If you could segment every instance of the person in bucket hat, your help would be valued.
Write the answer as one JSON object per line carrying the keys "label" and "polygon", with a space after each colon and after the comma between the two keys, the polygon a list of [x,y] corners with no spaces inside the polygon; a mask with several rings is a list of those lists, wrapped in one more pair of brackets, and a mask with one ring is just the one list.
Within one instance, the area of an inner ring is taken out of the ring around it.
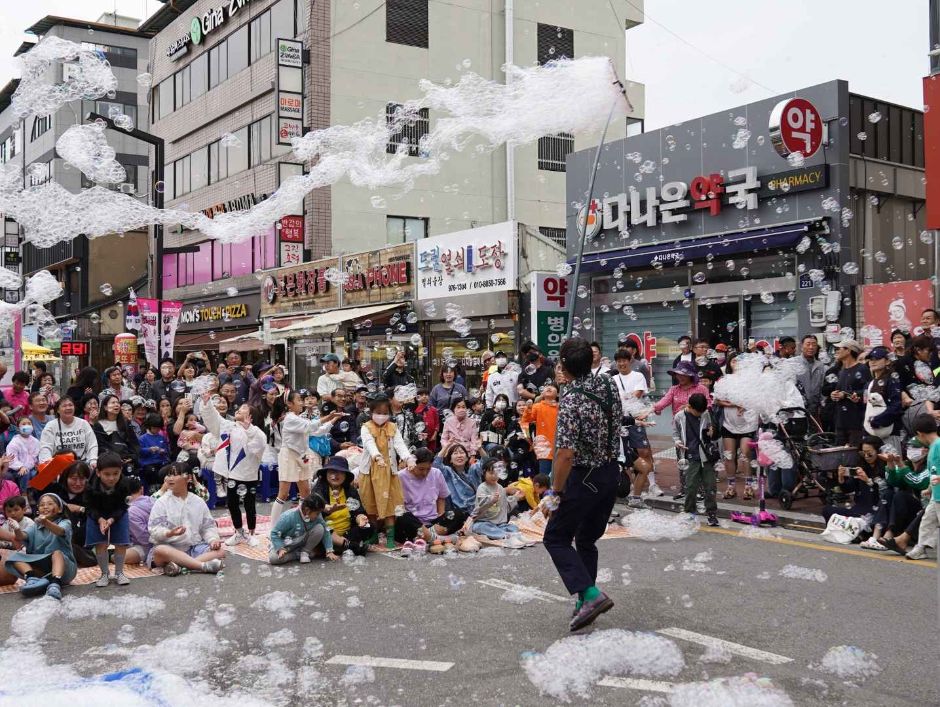
{"label": "person in bucket hat", "polygon": [[346,457],[332,456],[317,472],[317,476],[312,492],[323,497],[327,503],[323,516],[332,534],[333,543],[338,552],[348,549],[359,555],[365,555],[369,545],[377,541],[377,534],[363,508],[358,492],[353,485],[355,474],[350,470]]}

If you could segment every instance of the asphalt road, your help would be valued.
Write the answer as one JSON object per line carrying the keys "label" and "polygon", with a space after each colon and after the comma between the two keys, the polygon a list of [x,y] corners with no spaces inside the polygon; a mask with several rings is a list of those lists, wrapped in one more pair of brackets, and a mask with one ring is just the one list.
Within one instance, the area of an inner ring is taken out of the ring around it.
{"label": "asphalt road", "polygon": [[[156,666],[246,705],[249,697],[269,704],[542,705],[559,702],[528,679],[520,660],[531,652],[541,653],[566,635],[571,605],[542,547],[470,557],[407,559],[370,555],[362,566],[319,563],[278,569],[232,555],[222,576],[153,577],[134,580],[128,588],[71,588],[66,596],[112,598],[122,595],[164,600],[165,608],[142,620],[113,616],[57,622],[39,642],[49,664],[67,663],[85,677],[137,665]],[[812,535],[786,531],[747,536],[733,527],[703,530],[680,541],[605,540],[601,544],[601,575],[617,606],[598,621],[593,631],[667,632],[685,665],[673,676],[630,675],[601,686],[592,678],[589,698],[570,694],[572,703],[668,705],[670,686],[752,673],[769,679],[797,705],[935,705],[937,593],[935,564],[901,561],[816,542]],[[818,667],[829,648],[847,644],[877,655],[877,675],[840,677]],[[7,626],[25,602],[17,595],[0,595],[0,622]],[[366,656],[406,661],[392,666],[349,667]],[[552,676],[553,680],[579,669],[574,653]],[[542,593],[522,592],[523,604],[511,584],[537,588]],[[701,644],[716,640],[731,642],[708,650]],[[22,694],[9,704],[34,704]],[[781,570],[811,578],[782,576]]]}

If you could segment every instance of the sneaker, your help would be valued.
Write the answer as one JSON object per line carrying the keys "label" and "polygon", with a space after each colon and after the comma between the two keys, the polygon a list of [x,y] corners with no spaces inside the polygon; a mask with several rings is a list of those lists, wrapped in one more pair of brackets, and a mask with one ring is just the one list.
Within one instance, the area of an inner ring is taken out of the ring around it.
{"label": "sneaker", "polygon": [[504,547],[511,549],[521,549],[526,547],[526,542],[517,535],[514,534],[503,540]]}
{"label": "sneaker", "polygon": [[642,498],[638,496],[629,496],[627,500],[627,507],[634,509],[649,509],[648,505],[644,502]]}
{"label": "sneaker", "polygon": [[181,567],[177,564],[173,562],[169,562],[163,566],[163,574],[166,576],[174,577],[181,574]]}
{"label": "sneaker", "polygon": [[104,588],[108,586],[110,581],[110,577],[106,574],[101,574],[95,583],[95,586],[99,588]]}
{"label": "sneaker", "polygon": [[678,493],[674,494],[672,498],[676,501],[683,500],[685,496],[685,492],[683,491],[679,491]]}
{"label": "sneaker", "polygon": [[696,500],[696,510],[699,515],[703,515],[706,511],[705,507],[704,500]]}
{"label": "sneaker", "polygon": [[27,577],[25,584],[18,590],[25,596],[35,596],[44,593],[47,587],[50,583],[48,579],[36,577]]}
{"label": "sneaker", "polygon": [[129,578],[122,572],[116,575],[116,582],[118,586],[126,586],[130,584]]}
{"label": "sneaker", "polygon": [[45,596],[50,597],[56,600],[62,600],[62,595],[60,586],[56,583],[50,583],[46,589]]}
{"label": "sneaker", "polygon": [[400,552],[400,557],[406,558],[411,556],[414,550],[414,543],[411,541],[406,541],[403,545]]}
{"label": "sneaker", "polygon": [[260,545],[260,540],[256,534],[252,534],[247,537],[247,542],[250,547],[255,548]]}
{"label": "sneaker", "polygon": [[242,530],[236,530],[234,534],[225,541],[225,545],[230,546],[235,546],[247,540],[246,536]]}
{"label": "sneaker", "polygon": [[926,549],[926,546],[917,544],[910,550],[905,554],[906,558],[912,560],[918,560],[925,559],[928,557]]}
{"label": "sneaker", "polygon": [[581,629],[589,625],[595,621],[597,617],[609,610],[613,607],[614,603],[605,593],[601,592],[598,597],[591,601],[583,604],[572,619],[569,625],[569,630],[573,632]]}
{"label": "sneaker", "polygon": [[215,559],[204,562],[202,568],[204,573],[217,574],[223,567],[223,563],[221,559]]}
{"label": "sneaker", "polygon": [[709,514],[707,520],[707,525],[711,527],[719,527],[719,522],[717,516],[714,514]]}
{"label": "sneaker", "polygon": [[654,483],[649,485],[647,492],[648,496],[660,497],[664,495],[664,493],[660,487]]}
{"label": "sneaker", "polygon": [[299,555],[299,564],[307,564],[311,562],[311,558],[309,554],[305,551],[301,551]]}

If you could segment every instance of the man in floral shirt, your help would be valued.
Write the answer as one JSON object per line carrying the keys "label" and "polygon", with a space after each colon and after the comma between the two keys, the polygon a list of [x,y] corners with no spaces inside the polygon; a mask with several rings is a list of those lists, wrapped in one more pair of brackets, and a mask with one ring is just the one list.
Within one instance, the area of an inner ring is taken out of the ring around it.
{"label": "man in floral shirt", "polygon": [[580,339],[568,339],[560,349],[560,362],[567,377],[571,379],[559,406],[555,453],[549,503],[556,506],[544,533],[544,545],[569,592],[578,596],[574,615],[568,628],[573,631],[583,628],[614,606],[612,600],[595,586],[598,563],[597,541],[604,533],[615,501],[620,472],[617,460],[620,445],[619,432],[623,406],[609,376],[591,375],[592,351],[588,343]]}

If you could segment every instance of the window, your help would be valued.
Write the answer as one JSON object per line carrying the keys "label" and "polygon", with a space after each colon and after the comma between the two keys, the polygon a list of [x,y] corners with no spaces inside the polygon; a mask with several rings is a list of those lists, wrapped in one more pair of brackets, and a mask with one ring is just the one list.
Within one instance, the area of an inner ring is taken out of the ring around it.
{"label": "window", "polygon": [[250,147],[250,155],[249,162],[250,166],[255,166],[271,159],[271,153],[273,141],[273,120],[271,115],[266,117],[249,125]]}
{"label": "window", "polygon": [[208,53],[203,53],[192,62],[188,67],[190,74],[191,99],[194,100],[208,91]]}
{"label": "window", "polygon": [[428,0],[386,0],[386,42],[422,48],[429,48]]}
{"label": "window", "polygon": [[398,216],[387,216],[386,220],[387,228],[387,244],[392,245],[416,241],[427,237],[428,233],[428,218],[421,218]]}
{"label": "window", "polygon": [[82,106],[83,116],[90,112],[95,112],[108,118],[113,119],[120,115],[128,115],[136,128],[137,122],[137,105],[125,104],[109,101],[83,101]]}
{"label": "window", "polygon": [[191,157],[190,168],[191,190],[195,191],[207,186],[209,177],[208,146],[192,152]]}
{"label": "window", "polygon": [[189,103],[191,99],[190,84],[190,67],[188,66],[174,74],[175,105],[175,109],[178,109]]}
{"label": "window", "polygon": [[53,161],[49,160],[48,162],[31,164],[27,170],[27,176],[28,186],[37,186],[48,182],[52,179]]}
{"label": "window", "polygon": [[163,281],[166,289],[202,284],[231,277],[243,276],[259,270],[276,267],[277,242],[274,228],[272,226],[266,233],[240,243],[226,244],[215,241],[204,241],[198,245],[198,252],[165,255],[163,263]]}
{"label": "window", "polygon": [[191,156],[188,155],[174,162],[174,178],[175,190],[171,198],[177,198],[191,191]]}
{"label": "window", "polygon": [[137,69],[137,50],[129,47],[123,47],[92,43],[88,42],[82,42],[82,49],[92,51],[98,54],[100,58],[105,59],[114,67]]}
{"label": "window", "polygon": [[537,57],[539,66],[563,58],[574,59],[574,37],[573,30],[552,25],[547,25],[539,23],[537,29]]}
{"label": "window", "polygon": [[550,227],[539,227],[539,233],[546,238],[565,248],[566,246],[566,228]]}
{"label": "window", "polygon": [[155,110],[158,110],[158,119],[162,119],[174,111],[174,81],[172,76],[161,82],[157,88],[157,102]]}
{"label": "window", "polygon": [[250,55],[252,64],[261,57],[269,53],[272,49],[271,34],[271,13],[268,11],[251,21],[249,29],[250,35],[250,44],[251,48]]}
{"label": "window", "polygon": [[407,146],[408,155],[416,157],[421,154],[421,140],[429,133],[429,109],[423,108],[416,113],[410,114],[403,113],[401,104],[388,103],[386,109],[387,124],[391,130],[400,127],[399,131],[390,136],[386,152],[390,154],[396,154],[400,146]]}
{"label": "window", "polygon": [[645,128],[645,124],[643,119],[633,118],[628,117],[626,120],[626,136],[629,137],[635,136],[643,133]]}
{"label": "window", "polygon": [[227,157],[228,165],[228,174],[231,175],[247,170],[249,166],[249,147],[248,126],[244,127],[232,133],[238,140],[239,147],[224,148],[228,153]]}
{"label": "window", "polygon": [[210,50],[209,55],[209,87],[212,88],[225,81],[228,77],[227,42],[221,42]]}
{"label": "window", "polygon": [[271,28],[272,48],[278,38],[294,38],[298,33],[295,28],[295,14],[293,0],[282,0],[270,8],[271,18]]}
{"label": "window", "polygon": [[566,172],[566,158],[574,149],[574,136],[567,133],[560,133],[555,136],[548,136],[540,138],[538,144],[538,169],[559,172]]}
{"label": "window", "polygon": [[[114,191],[119,191],[129,194],[136,192],[138,185],[137,183],[138,169],[136,165],[128,165],[122,164],[126,174],[125,180],[116,183],[96,182],[90,180],[83,174],[81,178],[82,189],[86,189],[96,186],[105,188]],[[52,177],[50,163],[50,179]]]}
{"label": "window", "polygon": [[243,26],[231,34],[226,41],[228,48],[228,77],[234,76],[247,67],[249,63],[248,38],[248,26]]}
{"label": "window", "polygon": [[31,141],[35,141],[40,136],[50,129],[52,120],[51,116],[43,116],[34,118],[31,134]]}
{"label": "window", "polygon": [[296,20],[297,34],[302,34],[308,28],[310,16],[310,4],[309,0],[296,0]]}

